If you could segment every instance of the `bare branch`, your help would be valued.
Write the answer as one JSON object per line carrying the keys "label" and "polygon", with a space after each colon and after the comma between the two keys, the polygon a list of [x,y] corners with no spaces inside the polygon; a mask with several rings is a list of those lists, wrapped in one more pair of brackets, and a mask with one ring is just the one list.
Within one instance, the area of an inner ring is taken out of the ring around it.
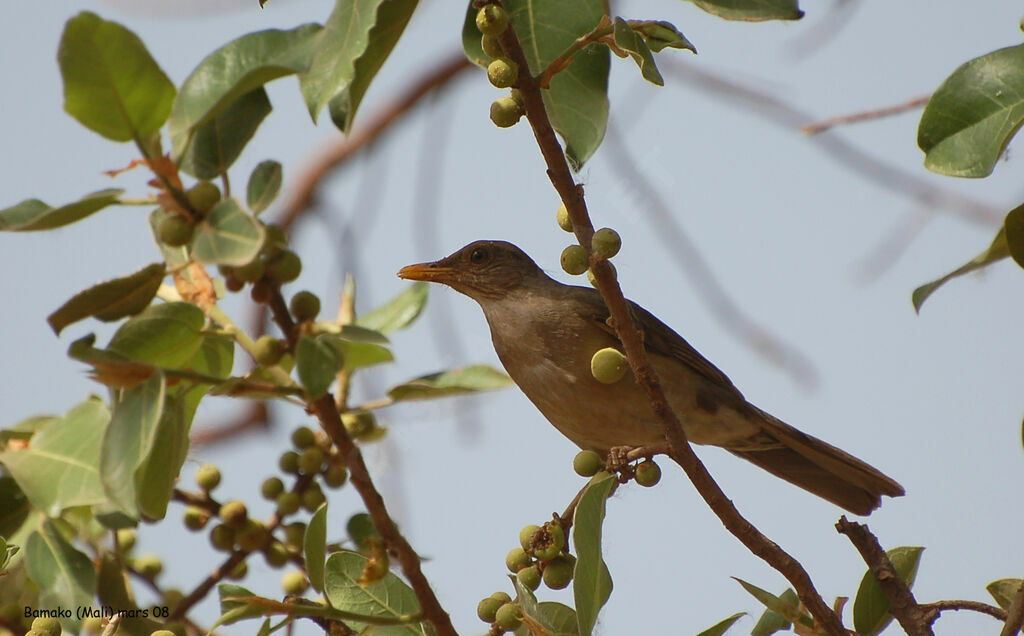
{"label": "bare branch", "polygon": [[836,126],[882,118],[898,114],[924,106],[929,101],[931,94],[910,99],[902,103],[877,109],[862,111],[834,117],[817,122],[803,125],[800,129],[803,134],[813,135],[826,131]]}

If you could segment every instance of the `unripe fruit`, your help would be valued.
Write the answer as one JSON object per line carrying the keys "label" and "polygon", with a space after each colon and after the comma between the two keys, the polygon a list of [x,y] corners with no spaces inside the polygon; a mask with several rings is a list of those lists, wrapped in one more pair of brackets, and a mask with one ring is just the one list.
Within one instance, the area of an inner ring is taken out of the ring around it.
{"label": "unripe fruit", "polygon": [[59,620],[55,617],[36,617],[31,624],[31,629],[40,631],[53,636],[60,636],[62,629]]}
{"label": "unripe fruit", "polygon": [[238,500],[232,500],[222,505],[218,512],[220,520],[227,526],[236,530],[244,528],[248,519],[247,509],[244,503]]}
{"label": "unripe fruit", "polygon": [[166,629],[159,629],[151,632],[149,636],[177,636],[173,631]]}
{"label": "unripe fruit", "polygon": [[296,321],[300,322],[315,319],[319,313],[321,308],[321,301],[316,295],[308,291],[300,291],[293,296],[290,302],[290,311]]}
{"label": "unripe fruit", "polygon": [[563,203],[558,209],[556,216],[557,222],[560,228],[567,232],[573,232],[573,225],[565,204]]}
{"label": "unripe fruit", "polygon": [[268,260],[266,264],[266,275],[277,283],[282,284],[291,282],[298,278],[302,269],[302,265],[301,260],[297,254],[289,250],[284,250]]}
{"label": "unripe fruit", "polygon": [[276,500],[277,515],[284,517],[296,513],[301,506],[302,501],[297,493],[289,492],[284,492],[279,495]]}
{"label": "unripe fruit", "polygon": [[514,603],[506,603],[497,610],[495,617],[495,624],[502,629],[509,630],[515,629],[520,623],[522,614],[519,605]]}
{"label": "unripe fruit", "polygon": [[102,631],[103,627],[102,618],[98,616],[92,616],[83,619],[82,624],[82,633],[91,635],[98,634]]}
{"label": "unripe fruit", "polygon": [[291,474],[297,474],[299,471],[299,454],[293,451],[287,451],[282,453],[279,459],[279,467],[284,473]]}
{"label": "unripe fruit", "polygon": [[261,495],[266,499],[273,501],[275,501],[279,495],[283,493],[284,487],[282,480],[276,477],[270,477],[261,484]]}
{"label": "unripe fruit", "polygon": [[537,565],[532,565],[520,570],[517,574],[518,581],[533,592],[540,586],[541,580],[541,572]]}
{"label": "unripe fruit", "polygon": [[246,561],[242,561],[228,574],[228,578],[235,580],[240,580],[244,579],[247,574],[248,569]]}
{"label": "unripe fruit", "polygon": [[299,449],[305,449],[314,446],[316,443],[316,435],[314,431],[308,427],[304,426],[300,426],[293,430],[291,434],[291,441],[294,446]]}
{"label": "unripe fruit", "polygon": [[273,293],[272,287],[264,280],[260,280],[252,285],[250,292],[250,296],[253,301],[258,304],[265,304],[269,303],[272,297]]}
{"label": "unripe fruit", "polygon": [[621,239],[617,232],[610,228],[601,228],[595,232],[592,238],[592,249],[597,256],[606,259],[611,258],[617,254],[621,247]]}
{"label": "unripe fruit", "polygon": [[509,97],[514,101],[525,111],[525,101],[519,89],[513,88],[510,90]]}
{"label": "unripe fruit", "polygon": [[302,522],[294,522],[285,526],[285,538],[288,545],[297,549],[302,549],[304,543],[304,539],[307,526]]}
{"label": "unripe fruit", "polygon": [[497,610],[504,604],[501,600],[490,597],[483,599],[478,603],[477,610],[478,618],[486,623],[490,623],[494,622]]}
{"label": "unripe fruit", "polygon": [[315,488],[311,486],[306,491],[302,493],[301,497],[302,507],[311,512],[315,512],[326,500],[325,496],[319,488]]}
{"label": "unripe fruit", "polygon": [[542,562],[547,562],[557,557],[565,546],[565,539],[564,530],[559,522],[548,522],[543,526],[542,530],[537,536],[534,542],[534,556]]}
{"label": "unripe fruit", "polygon": [[175,588],[165,589],[163,596],[163,603],[169,607],[172,611],[184,598],[184,593],[180,590]]}
{"label": "unripe fruit", "polygon": [[234,276],[239,280],[246,283],[254,283],[262,278],[265,272],[265,266],[262,260],[256,257],[247,264],[234,268]]}
{"label": "unripe fruit", "polygon": [[201,181],[197,183],[186,192],[186,197],[192,209],[201,216],[205,216],[212,208],[215,204],[221,200],[221,193],[218,187],[213,183],[209,181]]}
{"label": "unripe fruit", "polygon": [[197,506],[187,506],[184,512],[183,519],[184,524],[189,530],[196,531],[202,530],[207,524],[210,518],[209,512]]}
{"label": "unripe fruit", "polygon": [[625,374],[629,367],[626,357],[620,352],[613,348],[603,348],[594,354],[591,361],[591,369],[593,377],[601,383],[610,384],[618,382]]}
{"label": "unripe fruit", "polygon": [[211,464],[204,464],[198,468],[195,476],[196,481],[200,488],[207,492],[211,491],[217,487],[221,481],[221,474],[218,468]]}
{"label": "unripe fruit", "polygon": [[559,590],[565,588],[572,580],[574,568],[574,559],[566,556],[560,556],[547,563],[543,573],[543,580],[546,586],[554,590]]}
{"label": "unripe fruit", "polygon": [[532,545],[534,534],[540,530],[539,526],[532,524],[524,527],[519,534],[519,539],[522,549],[529,553],[532,549]]}
{"label": "unripe fruit", "polygon": [[274,568],[279,568],[284,566],[288,560],[288,552],[286,547],[279,541],[272,541],[264,548],[264,557],[268,565]]}
{"label": "unripe fruit", "polygon": [[259,337],[255,343],[253,354],[255,360],[261,367],[270,367],[276,365],[280,360],[285,350],[282,342],[278,339],[270,335],[265,334]]}
{"label": "unripe fruit", "polygon": [[340,461],[336,461],[329,464],[324,473],[324,483],[330,488],[335,489],[340,488],[346,483],[348,474],[345,466]]}
{"label": "unripe fruit", "polygon": [[282,587],[286,594],[297,595],[301,594],[308,589],[308,583],[302,572],[298,571],[290,571],[283,576],[281,580]]}
{"label": "unripe fruit", "polygon": [[583,477],[591,477],[604,468],[604,461],[599,454],[591,450],[585,450],[578,453],[573,460],[573,468],[576,473]]}
{"label": "unripe fruit", "polygon": [[507,88],[512,86],[517,82],[518,69],[518,65],[513,61],[506,58],[501,58],[491,61],[487,68],[487,73],[490,83],[497,88]]}
{"label": "unripe fruit", "polygon": [[265,225],[265,238],[261,253],[269,258],[281,252],[281,250],[286,249],[288,244],[286,232],[281,226],[275,225]]}
{"label": "unripe fruit", "polygon": [[660,481],[661,475],[661,468],[652,460],[645,460],[636,467],[634,479],[640,485],[644,487],[651,487],[655,485]]}
{"label": "unripe fruit", "polygon": [[231,528],[225,525],[217,525],[210,531],[210,540],[213,547],[220,551],[229,552],[233,550],[235,539],[235,531]]}
{"label": "unripe fruit", "polygon": [[490,118],[495,125],[502,128],[510,127],[516,124],[523,115],[523,108],[515,100],[510,97],[501,97],[493,101],[490,107]]}
{"label": "unripe fruit", "polygon": [[341,418],[342,422],[350,436],[357,438],[362,437],[377,427],[375,415],[372,412],[364,411],[342,413]]}
{"label": "unripe fruit", "polygon": [[481,47],[485,55],[491,58],[498,58],[503,55],[503,51],[499,41],[497,38],[489,35],[481,35]]}
{"label": "unripe fruit", "polygon": [[161,219],[158,225],[157,229],[159,240],[166,245],[173,247],[179,247],[188,244],[192,239],[194,228],[191,222],[186,218],[178,214],[168,214]]}
{"label": "unripe fruit", "polygon": [[155,555],[146,555],[135,560],[135,569],[144,577],[150,579],[154,579],[162,572],[163,564],[160,558]]}
{"label": "unripe fruit", "polygon": [[245,283],[235,277],[231,274],[226,276],[225,281],[225,286],[228,291],[232,292],[236,292],[241,291],[244,287]]}
{"label": "unripe fruit", "polygon": [[532,560],[521,547],[516,547],[509,552],[506,557],[506,565],[510,572],[515,573],[531,564]]}
{"label": "unripe fruit", "polygon": [[236,542],[241,549],[248,552],[259,550],[266,546],[270,536],[265,526],[261,523],[250,519],[243,528],[236,533]]}
{"label": "unripe fruit", "polygon": [[506,11],[502,6],[491,4],[480,7],[475,20],[477,27],[484,35],[497,36],[504,32],[508,25],[509,19]]}
{"label": "unripe fruit", "polygon": [[116,534],[118,547],[122,553],[130,552],[135,545],[137,536],[135,530],[131,528],[124,528],[117,530]]}
{"label": "unripe fruit", "polygon": [[315,446],[310,446],[302,451],[299,458],[299,467],[303,474],[310,475],[320,472],[323,462],[324,457],[321,449]]}
{"label": "unripe fruit", "polygon": [[495,599],[499,601],[503,604],[511,602],[511,598],[510,595],[503,591],[499,591],[492,594],[490,598]]}
{"label": "unripe fruit", "polygon": [[587,250],[580,245],[576,244],[566,247],[561,254],[560,261],[562,267],[564,271],[571,275],[577,275],[585,273],[589,267]]}

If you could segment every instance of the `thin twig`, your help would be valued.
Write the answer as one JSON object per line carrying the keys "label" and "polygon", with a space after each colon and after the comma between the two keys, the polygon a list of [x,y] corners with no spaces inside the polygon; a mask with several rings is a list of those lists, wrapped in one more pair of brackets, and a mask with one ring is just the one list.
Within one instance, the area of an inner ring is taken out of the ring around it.
{"label": "thin twig", "polygon": [[[688,444],[684,431],[666,399],[657,376],[648,360],[641,337],[633,323],[628,307],[614,274],[606,260],[595,258],[592,253],[590,265],[599,290],[608,307],[618,336],[623,345],[635,377],[647,395],[655,415],[664,427],[674,460],[681,465],[702,496],[726,527],[754,553],[764,559],[790,580],[802,600],[823,630],[834,636],[846,636],[846,631],[836,614],[828,607],[814,588],[809,576],[798,562],[769,540],[741,516],[714,481]],[[523,97],[527,116],[548,169],[548,176],[567,209],[579,244],[589,249],[594,230],[586,208],[582,188],[576,184],[546,112],[538,82],[529,73],[527,61],[514,30],[510,27],[501,36],[502,49],[519,65],[518,87]]]}
{"label": "thin twig", "polygon": [[940,612],[950,610],[954,611],[965,610],[972,611],[988,615],[998,620],[1003,621],[1007,620],[1007,612],[999,607],[977,601],[963,600],[944,600],[920,605],[921,609],[925,611],[928,618],[929,622],[933,623],[939,616]]}
{"label": "thin twig", "polygon": [[931,624],[925,611],[917,602],[905,581],[900,577],[877,539],[870,531],[866,525],[848,521],[844,514],[835,526],[838,532],[847,536],[859,552],[875,578],[889,603],[889,611],[909,636],[933,636]]}
{"label": "thin twig", "polygon": [[999,636],[1016,636],[1024,623],[1024,580],[1014,597],[1007,611],[1006,621]]}
{"label": "thin twig", "polygon": [[924,106],[929,101],[931,94],[917,97],[898,104],[876,109],[862,111],[834,117],[801,126],[800,131],[807,135],[814,135],[827,130],[836,126],[882,118],[898,114]]}

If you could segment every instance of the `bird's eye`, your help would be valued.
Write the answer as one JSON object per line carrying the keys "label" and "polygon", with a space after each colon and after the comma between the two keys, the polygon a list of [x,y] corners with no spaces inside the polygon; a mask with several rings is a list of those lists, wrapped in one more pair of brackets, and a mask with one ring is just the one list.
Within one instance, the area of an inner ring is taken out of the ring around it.
{"label": "bird's eye", "polygon": [[472,251],[470,255],[470,261],[475,264],[480,264],[486,261],[488,256],[487,251],[481,248],[477,248]]}

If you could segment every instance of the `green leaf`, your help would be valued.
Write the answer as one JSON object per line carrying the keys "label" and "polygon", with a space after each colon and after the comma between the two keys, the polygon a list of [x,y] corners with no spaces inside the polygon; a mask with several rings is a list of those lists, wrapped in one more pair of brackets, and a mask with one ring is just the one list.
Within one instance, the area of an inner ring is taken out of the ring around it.
{"label": "green leaf", "polygon": [[[893,618],[889,611],[889,603],[878,582],[869,570],[864,575],[854,601],[853,616],[855,629],[861,636],[873,636],[883,631]],[[908,586],[912,588],[918,569],[923,547],[904,547],[892,548],[886,552],[897,574]]]}
{"label": "green leaf", "polygon": [[154,263],[128,276],[104,282],[93,286],[75,295],[54,312],[48,316],[47,321],[58,336],[64,327],[93,315],[100,320],[109,322],[141,312],[150,304],[166,274],[163,263]]}
{"label": "green leaf", "polygon": [[0,572],[3,572],[10,562],[11,558],[20,551],[20,546],[8,543],[1,535],[0,538]]}
{"label": "green leaf", "polygon": [[987,590],[999,606],[1004,610],[1008,610],[1014,598],[1024,583],[1022,579],[1005,578],[991,582],[986,587]]}
{"label": "green leaf", "polygon": [[[766,609],[761,616],[751,631],[751,636],[770,636],[778,631],[789,630],[793,623],[783,615],[771,609]],[[794,617],[798,615],[799,600],[797,595],[790,587],[778,596],[778,600],[787,608],[786,614]]]}
{"label": "green leaf", "polygon": [[166,368],[179,368],[193,358],[203,341],[202,331],[205,321],[202,311],[194,305],[184,302],[173,302],[153,305],[124,323],[115,333],[107,347],[107,351],[133,361],[149,363]]}
{"label": "green leaf", "polygon": [[989,247],[983,252],[967,263],[946,275],[936,280],[919,287],[912,292],[912,301],[916,312],[920,312],[921,307],[926,299],[937,289],[950,280],[986,266],[1009,256],[1009,250],[1007,242],[1005,228],[1000,228]]}
{"label": "green leaf", "polygon": [[930,170],[946,175],[964,177],[984,177],[991,173],[1004,149],[1024,121],[1024,44],[998,50],[966,62],[953,72],[933,94],[923,112],[918,130],[918,145],[926,153],[925,166]]}
{"label": "green leaf", "polygon": [[356,513],[350,517],[346,524],[346,532],[353,543],[359,550],[363,550],[368,547],[370,539],[380,539],[380,536],[370,517],[367,513]]}
{"label": "green leaf", "polygon": [[247,34],[221,47],[206,57],[184,82],[173,106],[168,124],[174,148],[173,156],[180,157],[194,130],[218,115],[244,95],[275,79],[308,70],[314,48],[321,26],[313,24],[307,24],[287,31],[273,29]]}
{"label": "green leaf", "polygon": [[[73,547],[62,535],[54,521],[47,519],[40,528],[28,537],[25,560],[29,576],[40,588],[39,606],[51,608],[59,606],[74,608],[91,605],[96,588],[96,573],[90,558]],[[64,628],[77,633],[80,628],[80,622],[72,611],[72,618],[60,620]]]}
{"label": "green leaf", "polygon": [[315,512],[308,523],[304,538],[304,554],[307,577],[313,588],[318,592],[324,592],[324,578],[326,551],[327,514],[327,504],[323,503]]}
{"label": "green leaf", "polygon": [[1019,266],[1024,267],[1024,205],[1021,205],[1009,212],[1005,218],[1003,227],[1005,234],[1007,246],[1010,255]]}
{"label": "green leaf", "polygon": [[166,386],[163,373],[158,371],[142,384],[124,391],[114,406],[112,417],[104,435],[101,452],[100,477],[108,497],[131,517],[138,518],[137,496],[135,478],[136,471],[153,450],[157,426],[163,412]]}
{"label": "green leaf", "polygon": [[153,436],[153,442],[150,451],[135,473],[134,478],[137,495],[138,509],[144,519],[152,521],[162,519],[166,516],[167,508],[189,447],[188,428],[185,418],[184,399],[168,396],[167,400]]}
{"label": "green leaf", "polygon": [[246,588],[235,584],[222,583],[217,586],[220,601],[221,617],[208,629],[212,633],[215,628],[245,619],[264,615],[265,609],[257,605],[246,601],[228,600],[237,597],[256,597],[254,593]]}
{"label": "green leaf", "polygon": [[694,5],[708,13],[727,20],[740,21],[796,20],[801,18],[805,13],[798,8],[797,0],[690,0]]}
{"label": "green leaf", "polygon": [[210,179],[220,176],[234,163],[263,120],[273,110],[264,87],[259,87],[241,96],[203,124],[192,129],[188,142],[184,143],[178,156],[181,171],[201,179]]}
{"label": "green leaf", "polygon": [[[534,594],[517,582],[516,590],[527,593],[532,600],[529,604],[531,608],[529,615],[551,636],[578,636],[577,616],[575,610],[563,604],[555,602],[543,602],[537,603]],[[521,604],[524,595],[520,594]]]}
{"label": "green leaf", "polygon": [[312,398],[319,397],[325,393],[333,382],[337,373],[342,369],[344,363],[343,356],[326,335],[314,336],[302,336],[297,344],[295,357],[297,371],[300,382]]}
{"label": "green leaf", "polygon": [[273,160],[267,160],[258,164],[251,174],[247,186],[247,203],[250,209],[258,215],[267,209],[277,196],[283,179],[283,171],[280,163]]}
{"label": "green leaf", "polygon": [[426,303],[428,295],[428,284],[424,282],[415,282],[406,289],[385,303],[357,318],[356,325],[386,334],[408,327],[421,313]]}
{"label": "green leaf", "polygon": [[[748,592],[772,612],[781,617],[788,623],[799,621],[803,623],[806,617],[799,611],[799,599],[790,589],[778,596],[736,577],[732,577]],[[808,623],[809,628],[814,623]]]}
{"label": "green leaf", "polygon": [[709,628],[699,633],[697,636],[721,636],[727,632],[740,618],[746,615],[746,612],[739,612],[723,620]]}
{"label": "green leaf", "polygon": [[487,365],[473,365],[460,369],[456,369],[422,376],[392,388],[388,392],[388,396],[395,401],[431,399],[448,396],[504,388],[510,386],[513,382],[505,373]]}
{"label": "green leaf", "polygon": [[[218,336],[208,335],[203,338],[202,344],[190,361],[184,364],[182,368],[190,370],[205,375],[225,380],[230,376],[233,364],[235,345],[233,338],[226,336]],[[213,386],[208,384],[196,384],[182,389],[182,398],[184,410],[182,425],[187,435],[196,409],[201,399]]]}
{"label": "green leaf", "polygon": [[0,210],[0,231],[37,231],[48,230],[67,225],[87,217],[104,208],[116,203],[125,190],[119,189],[105,189],[84,196],[78,201],[55,208],[37,199],[26,200],[6,209]]}
{"label": "green leaf", "polygon": [[202,263],[232,266],[246,265],[258,254],[263,244],[265,233],[262,225],[242,208],[235,199],[225,199],[216,204],[208,217],[198,224],[193,242],[193,257]]}
{"label": "green leaf", "polygon": [[[393,573],[389,572],[380,581],[367,585],[357,583],[364,570],[368,559],[358,553],[346,551],[332,553],[326,563],[324,593],[331,606],[336,609],[368,616],[395,618],[418,613],[420,609],[413,590]],[[420,623],[398,625],[379,625],[372,628],[373,636],[422,636],[426,633]],[[358,633],[366,628],[365,624],[354,621],[344,621]]]}
{"label": "green leaf", "polygon": [[22,491],[34,507],[53,517],[59,516],[64,509],[76,506],[85,506],[103,503],[106,499],[99,476],[100,449],[104,432],[110,418],[110,413],[103,401],[97,398],[90,398],[70,410],[63,418],[51,422],[34,435],[28,448],[0,453],[0,461],[15,480]]}
{"label": "green leaf", "polygon": [[98,597],[103,606],[115,607],[127,611],[122,617],[116,633],[121,634],[149,634],[163,627],[150,617],[144,617],[139,613],[132,617],[130,610],[139,609],[131,590],[124,564],[118,556],[108,551],[103,551],[100,556],[97,591]]}
{"label": "green leaf", "polygon": [[134,33],[117,23],[106,21],[91,12],[82,12],[67,22],[58,48],[58,60],[64,85],[64,110],[86,127],[113,141],[137,141],[158,131],[167,119],[175,96],[175,87],[150,55],[144,44]]}
{"label": "green leaf", "polygon": [[344,355],[344,369],[350,371],[392,361],[394,360],[391,350],[384,346],[376,344],[348,341],[337,339],[333,343]]}
{"label": "green leaf", "polygon": [[591,479],[575,510],[572,531],[577,557],[573,580],[573,591],[577,614],[579,636],[589,636],[593,631],[599,612],[610,596],[613,587],[610,574],[602,556],[601,539],[606,500],[617,483],[613,474],[601,472]]}
{"label": "green leaf", "polygon": [[[28,500],[13,477],[4,474],[0,479],[0,536],[11,538],[24,524],[30,511],[30,505]],[[0,462],[4,461],[0,457]]]}
{"label": "green leaf", "polygon": [[695,46],[671,23],[664,21],[644,21],[634,27],[637,32],[643,35],[650,50],[656,53],[666,48],[685,49],[697,54]]}
{"label": "green leaf", "polygon": [[664,80],[656,66],[652,53],[644,38],[637,34],[622,18],[616,17],[613,24],[613,35],[616,46],[628,52],[640,69],[644,79],[658,86],[664,86]]}
{"label": "green leaf", "polygon": [[[570,65],[553,77],[549,91],[544,91],[544,100],[552,125],[565,141],[567,159],[574,170],[579,170],[598,148],[605,134],[608,115],[607,83],[610,66],[610,52],[606,46],[594,44],[578,53]],[[579,37],[593,30],[604,15],[603,0],[564,0],[560,2],[537,3],[532,0],[509,0],[504,3],[528,61],[531,73],[538,75]]]}
{"label": "green leaf", "polygon": [[417,0],[337,0],[334,9],[326,22],[308,72],[300,76],[300,86],[311,116],[315,122],[320,111],[330,102],[331,117],[337,127],[344,132],[348,132],[357,109],[367,89],[402,34],[417,5]]}

